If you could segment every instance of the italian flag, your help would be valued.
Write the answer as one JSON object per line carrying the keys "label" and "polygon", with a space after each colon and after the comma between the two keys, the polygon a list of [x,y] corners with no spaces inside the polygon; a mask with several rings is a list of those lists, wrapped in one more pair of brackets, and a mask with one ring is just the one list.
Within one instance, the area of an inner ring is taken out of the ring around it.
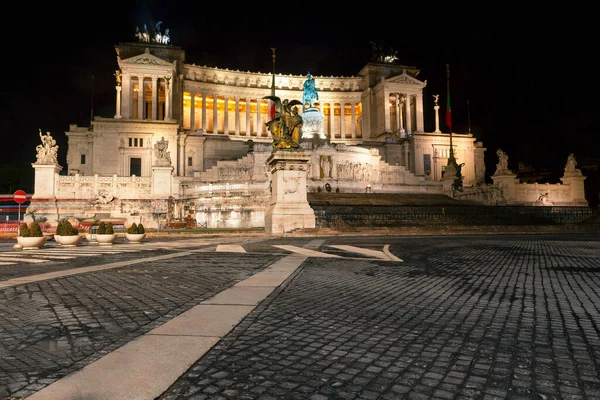
{"label": "italian flag", "polygon": [[268,100],[268,109],[269,121],[273,120],[275,117],[275,102],[271,100]]}
{"label": "italian flag", "polygon": [[447,76],[447,95],[446,116],[446,124],[448,128],[450,133],[452,133],[452,129],[451,108],[450,95],[449,74],[450,76],[449,69],[449,64],[446,64]]}

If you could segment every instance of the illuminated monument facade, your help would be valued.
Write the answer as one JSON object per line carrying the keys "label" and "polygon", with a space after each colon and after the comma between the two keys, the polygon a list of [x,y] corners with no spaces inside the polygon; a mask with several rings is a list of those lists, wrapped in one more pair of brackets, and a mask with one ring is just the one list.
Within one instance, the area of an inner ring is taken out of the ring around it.
{"label": "illuminated monument facade", "polygon": [[[190,217],[206,227],[263,227],[272,189],[271,175],[267,161],[273,152],[273,138],[268,129],[271,101],[265,98],[275,91],[279,98],[299,101],[303,119],[301,147],[308,159],[306,166],[306,192],[444,194],[457,199],[477,200],[483,204],[532,204],[545,192],[555,205],[587,205],[583,197],[583,177],[571,172],[568,180],[554,188],[538,187],[522,190],[510,171],[494,177],[494,185],[485,184],[484,146],[471,134],[442,132],[439,127],[439,107],[435,96],[435,132],[425,132],[423,91],[426,86],[417,68],[398,64],[395,54],[384,54],[376,48],[371,60],[353,77],[313,76],[301,70],[299,75],[234,71],[230,69],[186,64],[184,50],[165,41],[147,40],[139,34],[137,41],[115,45],[118,68],[115,72],[115,112],[113,117],[95,117],[89,127],[71,125],[68,132],[68,175],[59,175],[60,166],[36,166],[36,174],[55,174],[52,184],[43,184],[43,193],[35,193],[31,207],[43,211],[49,218],[108,216],[143,223],[148,227],[156,226],[158,220],[183,220]],[[456,160],[461,165],[462,191],[454,191],[452,184],[456,177],[444,176],[450,155],[450,143]],[[307,99],[306,83],[313,87]]]}

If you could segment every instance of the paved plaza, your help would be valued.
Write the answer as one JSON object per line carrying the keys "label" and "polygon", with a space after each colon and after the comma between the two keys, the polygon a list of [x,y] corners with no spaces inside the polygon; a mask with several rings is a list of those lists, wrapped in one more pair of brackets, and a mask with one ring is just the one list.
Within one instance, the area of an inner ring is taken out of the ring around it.
{"label": "paved plaza", "polygon": [[345,399],[600,399],[600,233],[571,234],[514,234],[296,237],[242,236],[191,237],[178,239],[152,238],[139,245],[118,243],[113,246],[83,245],[70,248],[50,244],[39,250],[12,250],[12,242],[0,243],[0,399],[60,400]]}

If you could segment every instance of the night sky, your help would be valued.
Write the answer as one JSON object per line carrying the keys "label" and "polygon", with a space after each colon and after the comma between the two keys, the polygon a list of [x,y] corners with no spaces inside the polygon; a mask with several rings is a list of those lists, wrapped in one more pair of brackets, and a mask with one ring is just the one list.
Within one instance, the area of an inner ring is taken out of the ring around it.
{"label": "night sky", "polygon": [[1,164],[34,162],[39,129],[50,131],[59,144],[59,163],[66,165],[66,132],[70,123],[88,127],[91,116],[113,117],[115,110],[114,70],[118,68],[114,46],[120,42],[134,41],[135,28],[162,22],[161,29],[170,29],[171,43],[186,50],[186,63],[267,73],[272,70],[270,47],[277,47],[276,73],[304,75],[309,71],[317,80],[320,75],[355,76],[371,57],[371,42],[398,51],[399,63],[421,68],[419,79],[428,81],[424,91],[425,129],[434,131],[433,94],[440,94],[441,122],[446,104],[446,64],[450,65],[450,90],[454,132],[471,132],[487,147],[486,160],[488,176],[495,171],[496,149],[501,148],[509,155],[509,168],[516,170],[518,162],[561,172],[569,153],[574,152],[580,165],[586,157],[599,157],[598,116],[596,102],[600,81],[596,71],[597,29],[585,10],[553,12],[542,10],[534,16],[510,7],[487,5],[481,9],[456,9],[449,4],[446,9],[397,3],[399,11],[385,3],[352,8],[351,3],[273,3],[253,2],[243,9],[224,2],[218,3],[172,1],[118,2],[109,0],[95,5],[86,2],[60,10],[55,3],[32,6],[25,2],[9,18],[16,18],[21,27],[3,44],[4,78],[0,108],[0,134],[5,145]]}

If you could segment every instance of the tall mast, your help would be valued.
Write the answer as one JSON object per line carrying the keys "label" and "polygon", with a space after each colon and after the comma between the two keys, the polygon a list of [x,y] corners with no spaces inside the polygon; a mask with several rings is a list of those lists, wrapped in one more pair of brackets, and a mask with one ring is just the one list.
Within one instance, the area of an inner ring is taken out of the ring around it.
{"label": "tall mast", "polygon": [[449,163],[456,164],[455,158],[454,155],[452,137],[451,117],[450,106],[450,89],[449,78],[450,74],[449,69],[449,64],[446,64],[447,76],[447,113],[446,120],[447,118],[447,123],[449,123],[450,137],[450,152]]}
{"label": "tall mast", "polygon": [[275,66],[276,58],[275,51],[276,53],[276,48],[271,48],[272,52],[272,62],[273,66],[272,75],[271,96],[275,96]]}
{"label": "tall mast", "polygon": [[467,104],[468,122],[468,133],[471,134],[470,114],[470,106],[469,99],[467,99]]}

